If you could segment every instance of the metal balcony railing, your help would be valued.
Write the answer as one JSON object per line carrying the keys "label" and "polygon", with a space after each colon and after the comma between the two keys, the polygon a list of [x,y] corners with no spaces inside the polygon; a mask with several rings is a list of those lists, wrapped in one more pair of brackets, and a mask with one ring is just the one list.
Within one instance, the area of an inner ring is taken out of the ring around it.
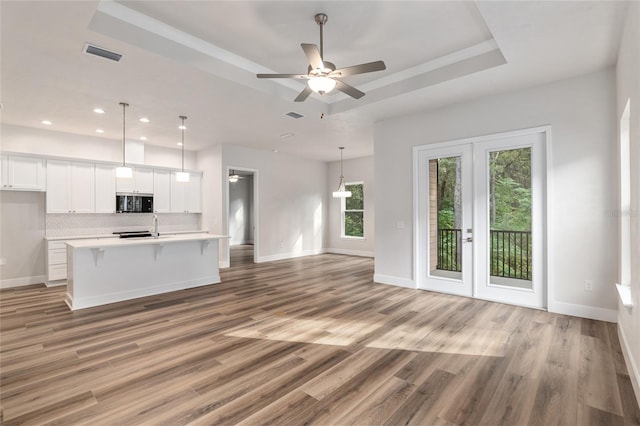
{"label": "metal balcony railing", "polygon": [[443,270],[460,272],[462,267],[461,262],[461,229],[437,229],[437,269]]}
{"label": "metal balcony railing", "polygon": [[[491,230],[489,243],[490,255],[490,276],[527,280],[532,280],[532,246],[531,231]],[[437,269],[461,272],[461,229],[437,229]]]}

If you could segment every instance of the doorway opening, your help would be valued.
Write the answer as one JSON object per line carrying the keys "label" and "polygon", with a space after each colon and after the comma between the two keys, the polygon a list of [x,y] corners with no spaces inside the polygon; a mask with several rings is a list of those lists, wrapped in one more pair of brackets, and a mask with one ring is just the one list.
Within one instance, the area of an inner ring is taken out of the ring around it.
{"label": "doorway opening", "polygon": [[239,168],[229,167],[227,172],[228,194],[228,215],[229,257],[230,266],[234,267],[242,265],[255,263],[257,254],[256,215],[256,210],[257,201],[256,197],[257,171]]}

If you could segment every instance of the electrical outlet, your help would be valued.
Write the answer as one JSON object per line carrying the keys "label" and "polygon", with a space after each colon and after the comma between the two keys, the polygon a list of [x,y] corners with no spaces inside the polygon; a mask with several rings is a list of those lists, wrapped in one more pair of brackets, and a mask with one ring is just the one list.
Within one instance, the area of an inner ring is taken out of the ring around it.
{"label": "electrical outlet", "polygon": [[585,290],[588,291],[593,291],[593,281],[591,280],[585,280]]}
{"label": "electrical outlet", "polygon": [[397,223],[397,229],[403,229],[405,228],[405,224],[404,221],[398,220]]}
{"label": "electrical outlet", "polygon": [[0,266],[6,265],[6,258],[0,258]]}

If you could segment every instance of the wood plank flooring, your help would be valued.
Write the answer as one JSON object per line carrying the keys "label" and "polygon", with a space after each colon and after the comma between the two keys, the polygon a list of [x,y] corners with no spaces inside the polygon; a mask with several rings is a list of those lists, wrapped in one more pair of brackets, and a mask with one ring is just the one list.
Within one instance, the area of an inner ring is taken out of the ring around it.
{"label": "wood plank flooring", "polygon": [[465,298],[372,283],[373,259],[328,254],[254,265],[248,247],[233,248],[230,270],[223,270],[220,284],[72,312],[63,304],[64,289],[37,285],[0,291],[0,388],[1,406],[0,423],[7,425],[189,425],[305,425],[526,425],[640,425],[640,413],[621,354],[615,324],[600,322]]}

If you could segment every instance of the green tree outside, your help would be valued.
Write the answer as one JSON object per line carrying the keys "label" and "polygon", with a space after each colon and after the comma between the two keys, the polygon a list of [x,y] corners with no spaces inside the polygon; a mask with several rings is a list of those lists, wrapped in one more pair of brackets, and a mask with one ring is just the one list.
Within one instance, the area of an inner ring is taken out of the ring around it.
{"label": "green tree outside", "polygon": [[354,184],[350,185],[346,185],[346,190],[351,191],[352,196],[345,199],[344,228],[344,235],[354,237],[364,237],[364,222],[363,224],[364,203],[363,184]]}

